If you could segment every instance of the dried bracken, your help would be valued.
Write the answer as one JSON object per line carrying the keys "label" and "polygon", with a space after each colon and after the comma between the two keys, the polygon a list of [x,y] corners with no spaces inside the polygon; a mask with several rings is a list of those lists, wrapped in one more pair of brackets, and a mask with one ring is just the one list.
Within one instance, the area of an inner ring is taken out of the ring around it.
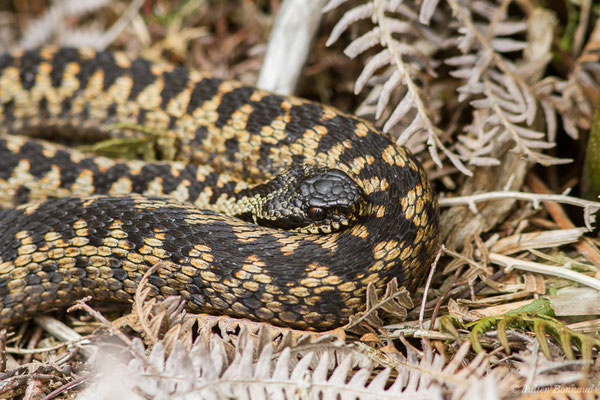
{"label": "dried bracken", "polygon": [[[383,131],[400,132],[398,142],[418,149],[420,143],[426,143],[435,162],[442,166],[438,151],[442,151],[455,167],[468,175],[472,174],[466,165],[481,166],[497,165],[499,145],[507,141],[513,143],[513,150],[533,161],[546,165],[569,162],[571,160],[547,155],[543,150],[554,147],[558,114],[568,134],[576,138],[579,129],[588,129],[592,100],[582,94],[598,86],[597,76],[586,72],[585,62],[592,59],[594,38],[585,47],[576,69],[566,78],[544,75],[552,56],[552,39],[555,35],[556,17],[543,9],[525,10],[519,15],[508,11],[513,4],[520,5],[512,0],[492,1],[468,1],[456,0],[419,2],[390,0],[371,0],[347,11],[332,31],[328,44],[334,43],[346,31],[366,20],[372,21],[370,30],[353,40],[344,51],[352,59],[368,51],[371,55],[356,82],[355,89],[356,94],[371,85],[371,91],[360,111],[383,121]],[[445,115],[439,100],[445,91],[458,91],[456,115]],[[325,9],[330,10],[342,5],[347,0],[332,0]],[[449,132],[457,133],[449,145]],[[457,125],[459,119],[470,123]]]}
{"label": "dried bracken", "polygon": [[[39,319],[0,336],[0,398],[9,398],[162,399],[246,398],[439,399],[564,399],[598,396],[598,355],[600,250],[592,229],[600,203],[577,198],[575,149],[590,127],[600,79],[600,13],[592,0],[540,2],[527,0],[329,0],[299,85],[300,94],[364,116],[408,146],[422,161],[440,192],[446,248],[428,290],[411,294],[392,283],[382,296],[368,289],[365,312],[355,316],[349,325],[323,335],[219,316],[192,315],[182,310],[181,298],[153,299],[146,285],[140,285],[130,315],[80,304],[78,316],[60,316],[81,335],[76,340],[61,337]],[[119,49],[157,61],[181,64],[221,77],[255,83],[274,16],[283,5],[279,0],[212,2],[197,0],[166,1],[68,0],[51,2],[6,0],[0,12],[0,49],[29,48],[49,43]],[[141,153],[150,158],[169,158],[169,147],[154,144],[155,131],[145,143],[94,143],[95,150]],[[543,303],[553,308],[557,319],[545,319],[536,314],[511,314],[512,309],[542,313],[532,307]],[[531,171],[533,163],[552,166]],[[549,190],[536,175],[548,181]]]}
{"label": "dried bracken", "polygon": [[448,363],[428,349],[420,361],[415,352],[409,350],[407,360],[394,359],[394,368],[374,368],[374,364],[369,363],[359,368],[353,368],[354,362],[351,356],[341,358],[331,366],[332,353],[323,350],[317,360],[314,352],[308,352],[295,362],[294,347],[286,347],[277,353],[269,342],[256,352],[256,343],[245,329],[239,335],[240,341],[232,358],[228,353],[222,341],[214,335],[208,343],[203,340],[197,340],[189,351],[179,342],[167,356],[161,341],[155,344],[147,357],[140,358],[135,355],[145,353],[144,345],[138,340],[132,341],[132,357],[127,360],[114,354],[105,354],[110,369],[104,369],[100,363],[100,373],[94,382],[80,395],[80,399],[116,398],[141,399],[145,398],[170,399],[266,398],[285,399],[293,398],[352,399],[442,399],[442,393],[448,388],[454,389],[453,399],[475,398],[491,391],[498,394],[507,393],[510,381],[494,373],[486,373],[488,366],[485,356],[479,356],[465,366],[461,366],[469,349],[468,344],[463,346],[452,361]]}

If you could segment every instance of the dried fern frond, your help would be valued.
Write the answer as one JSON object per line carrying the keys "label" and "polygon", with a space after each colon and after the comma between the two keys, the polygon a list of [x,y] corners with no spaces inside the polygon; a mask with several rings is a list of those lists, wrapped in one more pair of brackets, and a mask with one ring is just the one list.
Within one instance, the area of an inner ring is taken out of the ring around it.
{"label": "dried fern frond", "polygon": [[[457,155],[450,151],[440,138],[442,133],[436,125],[437,112],[440,104],[431,100],[426,89],[427,79],[436,75],[434,71],[438,63],[432,56],[442,45],[442,38],[433,33],[427,26],[419,23],[419,19],[426,21],[432,16],[437,4],[436,0],[422,3],[420,16],[413,11],[417,5],[395,0],[371,0],[346,12],[333,29],[327,43],[329,45],[336,41],[351,25],[363,20],[372,20],[374,26],[367,32],[350,43],[344,51],[347,56],[354,58],[373,49],[377,51],[367,62],[356,82],[355,93],[359,93],[368,85],[373,87],[363,106],[357,112],[363,115],[373,113],[376,120],[384,120],[383,129],[386,133],[402,122],[403,129],[398,139],[398,143],[405,144],[413,137],[419,138],[413,146],[426,141],[434,161],[441,167],[438,150],[442,151],[460,171],[466,174],[471,174]],[[341,5],[345,0],[331,0],[323,11],[329,11]],[[391,112],[386,111],[392,102],[396,104]],[[398,102],[392,99],[398,97]]]}
{"label": "dried fern frond", "polygon": [[564,129],[572,138],[577,138],[580,130],[586,130],[590,129],[598,85],[600,81],[600,71],[599,67],[600,55],[600,20],[596,20],[594,27],[587,42],[579,54],[574,54],[575,64],[569,68],[569,73],[567,79],[563,80],[547,78],[549,82],[540,91],[540,96],[547,96],[547,100],[560,114]]}
{"label": "dried fern frond", "polygon": [[378,317],[378,309],[391,315],[396,319],[403,321],[407,315],[407,311],[413,308],[414,306],[409,293],[404,287],[398,287],[397,279],[395,278],[387,284],[385,293],[380,299],[371,283],[367,286],[366,301],[366,307],[364,311],[351,317],[349,322],[344,328],[345,330],[363,332],[358,326],[364,326],[367,330],[376,329],[382,327],[385,323]]}
{"label": "dried fern frond", "polygon": [[517,367],[516,373],[525,379],[523,387],[529,391],[545,387],[573,384],[581,380],[584,376],[581,368],[585,365],[580,361],[566,361],[562,360],[556,361],[550,361],[539,351],[535,344],[520,352],[515,354],[513,358]]}
{"label": "dried fern frond", "polygon": [[[571,137],[577,137],[579,129],[588,129],[594,97],[600,76],[596,43],[600,42],[600,25],[598,21],[590,37],[577,57],[577,64],[565,81],[559,77],[547,76],[547,67],[556,55],[553,47],[557,34],[558,21],[552,12],[541,7],[530,8],[515,0],[451,0],[441,1],[391,0],[370,0],[346,11],[332,31],[327,44],[339,40],[344,32],[366,32],[352,40],[344,51],[351,58],[369,55],[355,85],[356,94],[368,86],[372,89],[356,113],[373,117],[382,124],[383,130],[398,135],[398,142],[416,150],[423,149],[426,144],[434,161],[440,166],[442,153],[463,173],[470,175],[467,165],[482,166],[498,165],[504,142],[513,143],[513,150],[531,161],[546,165],[566,163],[571,160],[548,155],[547,150],[553,148],[560,119],[565,130]],[[331,0],[324,11],[344,5],[349,0]],[[581,34],[578,43],[583,43]]]}
{"label": "dried fern frond", "polygon": [[[549,41],[545,48],[538,43],[536,53],[530,52],[528,61],[523,53],[528,48],[529,42],[518,39],[518,35],[530,34],[530,28],[525,21],[511,18],[507,12],[512,0],[499,1],[497,6],[494,2],[447,0],[456,18],[460,35],[456,39],[456,46],[464,54],[444,60],[455,69],[450,74],[463,82],[459,89],[459,101],[469,101],[474,108],[473,123],[465,127],[466,135],[459,136],[458,153],[475,165],[489,165],[492,160],[491,153],[496,142],[512,141],[515,145],[514,150],[526,156],[529,160],[547,165],[569,162],[571,160],[552,157],[540,151],[553,147],[556,125],[556,111],[552,103],[542,96],[538,96],[545,88],[537,82],[551,57]],[[551,28],[540,35],[543,41],[553,37],[552,23],[542,25]],[[545,112],[546,122],[542,124],[538,114],[540,106]],[[506,55],[523,54],[516,62]],[[544,130],[538,130],[540,124]]]}
{"label": "dried fern frond", "polygon": [[147,357],[138,357],[146,351],[140,339],[132,342],[134,356],[128,361],[113,355],[105,356],[105,366],[96,380],[89,385],[79,398],[88,399],[106,398],[107,392],[119,394],[115,398],[142,399],[147,398],[168,399],[217,399],[221,398],[264,399],[318,398],[327,399],[442,399],[442,393],[449,388],[453,389],[453,399],[476,398],[489,390],[500,395],[507,392],[507,380],[490,371],[485,355],[480,355],[468,363],[465,358],[469,351],[468,342],[461,347],[451,362],[447,363],[427,345],[422,360],[415,351],[408,349],[406,360],[396,360],[394,367],[374,370],[372,363],[354,369],[352,357],[344,357],[333,362],[328,351],[318,357],[311,351],[294,362],[293,348],[286,347],[278,354],[269,343],[257,355],[255,342],[245,329],[240,335],[240,343],[231,359],[223,342],[214,335],[209,343],[199,340],[188,351],[182,344],[177,344],[168,356],[161,341],[154,346]]}

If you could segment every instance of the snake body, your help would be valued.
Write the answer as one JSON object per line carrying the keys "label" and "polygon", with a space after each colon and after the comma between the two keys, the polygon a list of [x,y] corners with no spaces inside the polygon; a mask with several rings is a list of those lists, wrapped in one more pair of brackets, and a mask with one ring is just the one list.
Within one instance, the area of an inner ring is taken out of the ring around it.
{"label": "snake body", "polygon": [[[5,326],[44,312],[71,305],[77,299],[89,294],[96,300],[130,302],[144,273],[160,260],[167,263],[149,278],[153,296],[181,295],[190,311],[241,317],[302,329],[324,330],[339,326],[364,307],[366,288],[371,283],[380,294],[394,277],[411,290],[419,284],[432,261],[438,242],[438,202],[422,167],[410,153],[364,121],[327,106],[292,97],[276,95],[237,82],[214,78],[180,67],[152,63],[143,59],[131,60],[119,53],[48,47],[37,50],[0,55],[0,282],[0,326]],[[359,217],[348,227],[329,233],[300,232],[263,226],[226,214],[240,193],[275,176],[280,170],[309,164],[343,172],[360,190],[366,202]],[[93,155],[33,137],[61,138],[63,142],[76,143],[109,138],[128,138],[140,134],[123,124],[142,126],[156,132],[175,149],[176,161],[121,161]]]}

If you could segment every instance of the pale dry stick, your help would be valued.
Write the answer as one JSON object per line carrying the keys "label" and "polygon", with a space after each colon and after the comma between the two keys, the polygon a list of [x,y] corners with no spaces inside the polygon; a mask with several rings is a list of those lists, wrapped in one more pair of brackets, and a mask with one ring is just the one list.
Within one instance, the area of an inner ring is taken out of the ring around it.
{"label": "pale dry stick", "polygon": [[293,94],[310,49],[311,44],[319,26],[322,15],[321,11],[325,4],[326,0],[284,0],[275,21],[271,32],[266,53],[257,83],[257,87],[283,95]]}
{"label": "pale dry stick", "polygon": [[439,207],[468,206],[473,213],[477,213],[476,203],[485,201],[510,199],[531,201],[536,210],[542,201],[552,201],[582,207],[584,210],[584,221],[587,229],[592,230],[592,224],[594,221],[594,213],[600,209],[600,202],[591,201],[561,194],[540,194],[511,191],[495,191],[465,196],[461,196],[450,198],[443,198],[439,199]]}
{"label": "pale dry stick", "polygon": [[[34,316],[35,323],[46,331],[51,335],[62,342],[61,345],[67,346],[72,343],[79,349],[80,353],[84,355],[86,358],[90,358],[95,354],[96,346],[91,344],[91,342],[69,327],[57,319],[44,315]],[[38,349],[30,349],[34,351]]]}
{"label": "pale dry stick", "polygon": [[490,253],[489,256],[492,263],[504,266],[508,270],[515,268],[521,270],[555,276],[566,279],[600,290],[600,280],[591,277],[568,269],[564,267],[558,267],[510,257],[495,253]]}
{"label": "pale dry stick", "polygon": [[110,0],[70,0],[56,1],[38,18],[32,20],[14,49],[32,49],[41,46],[49,41],[54,36],[59,35],[65,28],[64,20],[69,17],[73,17],[94,12],[100,8],[110,3]]}
{"label": "pale dry stick", "polygon": [[91,336],[84,336],[79,339],[66,341],[67,342],[61,342],[55,345],[46,347],[40,347],[28,349],[21,348],[15,347],[6,347],[6,351],[7,353],[23,355],[28,354],[36,354],[49,352],[58,350],[65,347],[83,342],[88,342]]}
{"label": "pale dry stick", "polygon": [[99,50],[103,50],[115,40],[127,26],[131,25],[131,21],[135,18],[144,3],[144,0],[134,0],[122,14],[116,22],[105,32],[101,36],[94,47]]}
{"label": "pale dry stick", "polygon": [[420,309],[419,318],[419,327],[421,331],[425,330],[423,323],[425,308],[427,297],[432,279],[439,260],[441,256],[444,252],[446,248],[442,243],[431,266],[424,290],[424,292]]}

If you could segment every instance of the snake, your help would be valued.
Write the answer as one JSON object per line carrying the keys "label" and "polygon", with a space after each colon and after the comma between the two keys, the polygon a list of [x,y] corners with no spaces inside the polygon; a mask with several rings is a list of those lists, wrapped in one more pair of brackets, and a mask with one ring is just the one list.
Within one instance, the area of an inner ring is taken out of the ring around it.
{"label": "snake", "polygon": [[[425,278],[438,248],[439,234],[437,197],[421,163],[406,149],[368,122],[327,105],[274,93],[165,62],[130,57],[120,52],[47,46],[32,50],[17,50],[0,55],[0,326],[9,326],[44,313],[68,307],[81,297],[92,296],[94,303],[131,303],[142,278],[154,265],[162,264],[147,277],[151,296],[160,299],[179,295],[190,312],[243,318],[296,329],[322,331],[337,328],[364,309],[369,285],[380,296],[392,280],[414,291]],[[153,136],[156,159],[109,157],[88,152],[90,144],[115,141],[118,147]]]}

